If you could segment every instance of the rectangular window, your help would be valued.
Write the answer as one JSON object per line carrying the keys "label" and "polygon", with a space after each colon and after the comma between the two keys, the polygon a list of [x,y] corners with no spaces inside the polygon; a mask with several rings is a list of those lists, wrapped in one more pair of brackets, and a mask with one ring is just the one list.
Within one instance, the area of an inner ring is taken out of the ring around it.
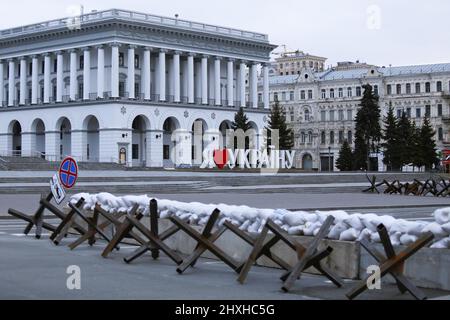
{"label": "rectangular window", "polygon": [[411,109],[409,106],[406,110],[406,114],[407,118],[411,118]]}
{"label": "rectangular window", "polygon": [[443,129],[444,128],[439,128],[438,131],[438,139],[439,141],[443,141],[444,140]]}
{"label": "rectangular window", "polygon": [[339,144],[342,144],[344,141],[344,131],[339,131],[339,136],[338,134],[339,140]]}
{"label": "rectangular window", "polygon": [[135,160],[139,160],[139,145],[137,144],[133,144],[132,147],[132,159]]}
{"label": "rectangular window", "polygon": [[339,91],[338,96],[339,98],[343,98],[343,88],[339,88],[339,89],[338,93]]}
{"label": "rectangular window", "polygon": [[170,146],[168,145],[164,145],[163,148],[163,159],[165,160],[169,160],[170,158]]}
{"label": "rectangular window", "polygon": [[344,119],[344,112],[343,110],[339,110],[338,113],[339,121],[343,121]]}
{"label": "rectangular window", "polygon": [[83,98],[84,94],[84,87],[83,83],[79,83],[78,86],[78,98],[81,99]]}
{"label": "rectangular window", "polygon": [[436,85],[437,92],[442,92],[442,82],[440,81],[438,81]]}
{"label": "rectangular window", "polygon": [[277,92],[274,92],[273,97],[274,95],[274,101],[277,102],[279,101],[278,94]]}
{"label": "rectangular window", "polygon": [[28,68],[28,76],[32,76],[32,63],[29,63]]}
{"label": "rectangular window", "polygon": [[135,68],[138,69],[140,68],[140,58],[138,54],[136,54],[134,60]]}
{"label": "rectangular window", "polygon": [[44,74],[45,66],[45,61],[42,61],[41,64],[41,74]]}
{"label": "rectangular window", "polygon": [[334,110],[330,110],[329,115],[329,121],[335,121],[335,114]]}
{"label": "rectangular window", "polygon": [[324,122],[326,121],[326,111],[321,111],[321,121]]}
{"label": "rectangular window", "polygon": [[397,109],[397,118],[401,118],[403,113],[403,110],[401,109]]}
{"label": "rectangular window", "polygon": [[420,83],[416,83],[415,86],[415,92],[417,93],[421,93],[421,84]]}
{"label": "rectangular window", "polygon": [[331,131],[330,134],[330,144],[334,144],[335,140],[335,136],[334,131]]}
{"label": "rectangular window", "polygon": [[286,101],[286,92],[282,92],[282,101]]}
{"label": "rectangular window", "polygon": [[411,85],[412,84],[408,83],[406,85],[406,94],[411,94]]}
{"label": "rectangular window", "polygon": [[308,99],[311,99],[309,100],[313,99],[313,91],[312,90],[308,90]]}
{"label": "rectangular window", "polygon": [[374,93],[375,95],[379,95],[379,90],[378,85],[375,85],[374,88]]}
{"label": "rectangular window", "polygon": [[387,94],[390,95],[392,94],[392,86],[391,85],[387,85]]}
{"label": "rectangular window", "polygon": [[396,89],[396,94],[398,95],[402,94],[402,88],[401,84],[397,84]]}
{"label": "rectangular window", "polygon": [[306,99],[305,92],[304,90],[301,90],[300,94],[300,98],[301,100],[305,100]]}
{"label": "rectangular window", "polygon": [[294,91],[290,91],[290,100],[293,101],[295,100],[295,92]]}
{"label": "rectangular window", "polygon": [[348,87],[347,90],[347,95],[348,97],[352,97],[353,92],[351,87]]}
{"label": "rectangular window", "polygon": [[53,62],[53,72],[56,73],[57,71],[57,60],[56,58]]}
{"label": "rectangular window", "polygon": [[347,110],[347,120],[349,121],[353,121],[353,114],[352,110]]}
{"label": "rectangular window", "polygon": [[119,65],[120,67],[124,67],[125,65],[124,53],[122,52],[120,52],[119,55]]}
{"label": "rectangular window", "polygon": [[438,104],[437,108],[438,116],[442,116],[443,115],[443,111],[442,104]]}
{"label": "rectangular window", "polygon": [[359,87],[356,87],[356,95],[357,97],[361,97],[362,94],[361,87],[357,86]]}
{"label": "rectangular window", "polygon": [[335,98],[335,94],[334,89],[330,89],[330,98]]}
{"label": "rectangular window", "polygon": [[421,108],[416,108],[416,118],[421,118]]}
{"label": "rectangular window", "polygon": [[79,69],[84,69],[84,55],[80,55],[79,60]]}
{"label": "rectangular window", "polygon": [[321,134],[321,144],[324,144],[322,145],[326,144],[326,135],[325,131],[322,131]]}
{"label": "rectangular window", "polygon": [[430,82],[427,82],[425,85],[425,91],[426,93],[430,93],[431,91],[431,86]]}
{"label": "rectangular window", "polygon": [[426,105],[425,108],[425,116],[429,118],[431,117],[431,107],[430,105]]}
{"label": "rectangular window", "polygon": [[348,131],[347,136],[347,140],[349,144],[352,144],[353,142],[353,136],[352,131]]}
{"label": "rectangular window", "polygon": [[322,99],[326,99],[326,90],[324,89],[321,90],[321,95]]}

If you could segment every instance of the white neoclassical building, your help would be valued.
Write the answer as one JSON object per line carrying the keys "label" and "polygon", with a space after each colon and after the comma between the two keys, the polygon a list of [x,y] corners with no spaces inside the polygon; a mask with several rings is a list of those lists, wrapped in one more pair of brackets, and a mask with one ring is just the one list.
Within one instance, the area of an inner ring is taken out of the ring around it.
{"label": "white neoclassical building", "polygon": [[[278,100],[285,109],[288,122],[295,132],[296,167],[308,170],[314,169],[324,171],[337,170],[335,165],[342,145],[345,139],[354,145],[355,119],[363,92],[363,85],[370,84],[380,99],[379,105],[382,111],[382,116],[386,115],[390,106],[394,108],[396,114],[399,118],[404,111],[418,126],[422,125],[424,118],[428,116],[436,133],[436,140],[439,151],[450,150],[450,63],[440,64],[391,67],[380,67],[358,62],[340,62],[337,66],[318,72],[307,66],[297,73],[270,75],[270,102]],[[383,157],[381,153],[373,161],[372,169],[378,165],[379,170],[384,170]],[[259,99],[263,99],[263,82],[261,78]]]}
{"label": "white neoclassical building", "polygon": [[[198,120],[202,121],[207,144],[221,141],[221,135],[230,125],[238,108],[244,107],[254,128],[260,130],[264,127],[269,107],[269,78],[268,65],[271,51],[276,47],[269,43],[268,36],[264,34],[135,12],[114,9],[109,11],[94,12],[77,17],[44,22],[0,31],[0,155],[41,156],[53,161],[69,155],[80,161],[118,162],[136,166],[161,167],[171,164],[170,154],[175,145],[183,144],[176,156],[183,159],[182,163],[191,164],[193,150],[192,143],[193,123]],[[264,76],[263,100],[258,98],[258,74],[260,70]],[[171,135],[175,130],[178,136]]]}

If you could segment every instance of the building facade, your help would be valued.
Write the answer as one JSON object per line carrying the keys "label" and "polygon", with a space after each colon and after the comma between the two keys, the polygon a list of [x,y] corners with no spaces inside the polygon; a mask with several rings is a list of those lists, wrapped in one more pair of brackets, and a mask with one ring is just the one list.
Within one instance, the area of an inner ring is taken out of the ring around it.
{"label": "building facade", "polygon": [[[270,53],[276,47],[269,43],[267,35],[235,29],[129,11],[112,9],[107,11],[94,12],[77,17],[52,21],[0,31],[0,155],[41,156],[51,160],[58,160],[66,156],[72,156],[79,161],[117,162],[137,166],[160,167],[173,165],[170,155],[176,146],[182,164],[191,164],[193,122],[202,121],[206,144],[212,143],[219,144],[223,131],[229,128],[238,107],[244,107],[255,130],[264,128],[269,106],[269,67]],[[258,100],[258,69],[263,75],[262,101]]]}
{"label": "building facade", "polygon": [[[331,171],[336,169],[336,163],[342,143],[347,140],[354,146],[355,119],[363,92],[362,86],[369,83],[380,98],[379,104],[384,118],[391,105],[399,118],[404,111],[420,127],[426,115],[430,120],[435,130],[438,149],[442,151],[450,146],[450,64],[421,65],[398,67],[379,67],[363,63],[344,62],[323,72],[316,72],[309,68],[303,68],[299,75],[270,76],[270,103],[278,100],[285,109],[288,122],[295,132],[296,166],[307,170]],[[385,170],[381,153],[377,158],[379,170]]]}
{"label": "building facade", "polygon": [[293,52],[285,52],[278,54],[278,56],[272,64],[271,63],[270,75],[278,76],[289,75],[295,75],[300,74],[302,70],[308,68],[316,72],[320,72],[324,71],[325,67],[326,58],[309,54],[299,50]]}

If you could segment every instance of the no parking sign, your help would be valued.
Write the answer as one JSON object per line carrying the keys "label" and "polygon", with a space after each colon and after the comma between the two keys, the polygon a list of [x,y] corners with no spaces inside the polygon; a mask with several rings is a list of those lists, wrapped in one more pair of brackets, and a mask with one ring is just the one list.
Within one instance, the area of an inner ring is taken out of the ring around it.
{"label": "no parking sign", "polygon": [[61,183],[66,189],[70,189],[74,187],[78,178],[78,166],[76,162],[73,158],[69,157],[65,159],[62,161],[59,171],[59,179]]}

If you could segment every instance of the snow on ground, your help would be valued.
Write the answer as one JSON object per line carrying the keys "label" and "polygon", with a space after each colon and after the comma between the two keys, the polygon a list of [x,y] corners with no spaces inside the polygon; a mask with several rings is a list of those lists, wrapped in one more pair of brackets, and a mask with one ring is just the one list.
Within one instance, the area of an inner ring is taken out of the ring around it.
{"label": "snow on ground", "polygon": [[[161,199],[157,199],[161,218],[166,218],[174,216],[187,220],[192,224],[202,226],[206,224],[212,212],[217,208],[221,211],[220,226],[227,220],[236,225],[242,230],[252,233],[260,233],[268,218],[292,235],[300,235],[311,236],[316,235],[326,218],[331,215],[335,220],[328,236],[329,239],[345,241],[356,241],[364,239],[374,242],[381,242],[376,227],[381,224],[385,225],[389,233],[393,245],[408,245],[414,242],[424,233],[430,231],[435,235],[435,241],[431,248],[450,248],[450,207],[437,210],[431,215],[435,218],[435,222],[411,221],[396,219],[389,215],[380,216],[373,214],[349,214],[344,211],[322,211],[310,212],[298,211],[294,212],[282,209],[259,209],[246,206],[237,206],[221,204],[204,204],[196,202],[188,203]],[[84,210],[93,210],[97,203],[101,205],[103,209],[110,213],[129,212],[135,204],[139,204],[139,211],[147,215],[149,214],[149,203],[152,198],[146,195],[138,196],[133,195],[118,197],[108,193],[91,194],[81,193],[73,196],[70,201],[75,204],[81,197],[85,199]]]}

